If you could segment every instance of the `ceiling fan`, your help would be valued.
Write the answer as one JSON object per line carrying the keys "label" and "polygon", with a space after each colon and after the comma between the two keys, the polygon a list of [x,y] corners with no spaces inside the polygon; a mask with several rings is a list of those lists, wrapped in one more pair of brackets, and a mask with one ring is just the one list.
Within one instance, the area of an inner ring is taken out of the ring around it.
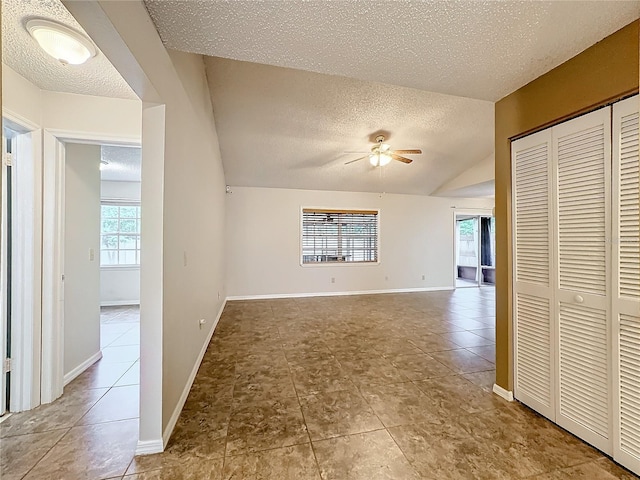
{"label": "ceiling fan", "polygon": [[379,135],[375,138],[376,144],[371,149],[371,153],[365,156],[346,162],[345,165],[347,165],[364,159],[369,158],[371,165],[375,167],[387,165],[392,160],[396,160],[408,164],[414,161],[401,155],[414,154],[422,154],[422,151],[418,149],[391,150],[391,145],[384,143],[385,138],[383,135]]}

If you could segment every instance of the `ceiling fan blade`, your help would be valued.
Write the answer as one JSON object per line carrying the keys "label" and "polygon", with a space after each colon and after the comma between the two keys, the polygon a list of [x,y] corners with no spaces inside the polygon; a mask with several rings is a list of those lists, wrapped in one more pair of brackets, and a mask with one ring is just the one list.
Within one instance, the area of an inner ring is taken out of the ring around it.
{"label": "ceiling fan blade", "polygon": [[413,160],[396,154],[395,153],[390,156],[395,160],[408,164],[412,163]]}
{"label": "ceiling fan blade", "polygon": [[422,154],[422,150],[418,149],[406,149],[402,150],[395,150],[391,153],[395,154],[399,154],[403,155],[408,154]]}
{"label": "ceiling fan blade", "polygon": [[346,165],[356,162],[360,160],[362,160],[366,158],[368,158],[368,156],[364,156],[347,162],[344,164]]}

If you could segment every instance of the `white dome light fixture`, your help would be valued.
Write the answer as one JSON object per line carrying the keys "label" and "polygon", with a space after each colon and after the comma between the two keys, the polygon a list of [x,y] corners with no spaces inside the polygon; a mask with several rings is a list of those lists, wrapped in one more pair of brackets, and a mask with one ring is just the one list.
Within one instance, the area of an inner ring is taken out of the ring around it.
{"label": "white dome light fixture", "polygon": [[66,26],[59,23],[44,19],[34,19],[27,21],[25,26],[30,34],[45,52],[65,65],[79,65],[84,63],[97,54],[97,49],[91,40],[84,35]]}
{"label": "white dome light fixture", "polygon": [[369,158],[371,165],[375,167],[380,166],[384,166],[390,163],[392,158],[390,154],[390,145],[382,143],[384,137],[379,137],[376,139],[378,142],[378,144],[371,148],[372,153],[370,154]]}

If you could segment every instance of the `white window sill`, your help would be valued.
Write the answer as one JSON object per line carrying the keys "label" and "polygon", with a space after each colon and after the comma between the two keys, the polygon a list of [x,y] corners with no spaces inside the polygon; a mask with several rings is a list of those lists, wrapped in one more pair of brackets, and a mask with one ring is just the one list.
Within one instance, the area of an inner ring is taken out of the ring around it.
{"label": "white window sill", "polygon": [[99,269],[107,271],[109,270],[120,271],[135,271],[140,270],[140,265],[101,265]]}
{"label": "white window sill", "polygon": [[300,267],[309,268],[319,267],[323,268],[330,267],[366,267],[376,266],[380,265],[380,260],[375,262],[324,262],[304,263],[300,263]]}

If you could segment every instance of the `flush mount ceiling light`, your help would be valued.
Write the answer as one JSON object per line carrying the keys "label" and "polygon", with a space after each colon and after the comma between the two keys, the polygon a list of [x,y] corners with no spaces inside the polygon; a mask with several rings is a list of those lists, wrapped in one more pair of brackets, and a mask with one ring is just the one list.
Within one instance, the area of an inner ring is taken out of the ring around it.
{"label": "flush mount ceiling light", "polygon": [[95,46],[88,37],[64,25],[49,20],[41,19],[32,19],[27,22],[25,26],[29,33],[38,43],[45,52],[65,65],[69,64],[74,65],[79,65],[84,63],[97,54],[97,50]]}

